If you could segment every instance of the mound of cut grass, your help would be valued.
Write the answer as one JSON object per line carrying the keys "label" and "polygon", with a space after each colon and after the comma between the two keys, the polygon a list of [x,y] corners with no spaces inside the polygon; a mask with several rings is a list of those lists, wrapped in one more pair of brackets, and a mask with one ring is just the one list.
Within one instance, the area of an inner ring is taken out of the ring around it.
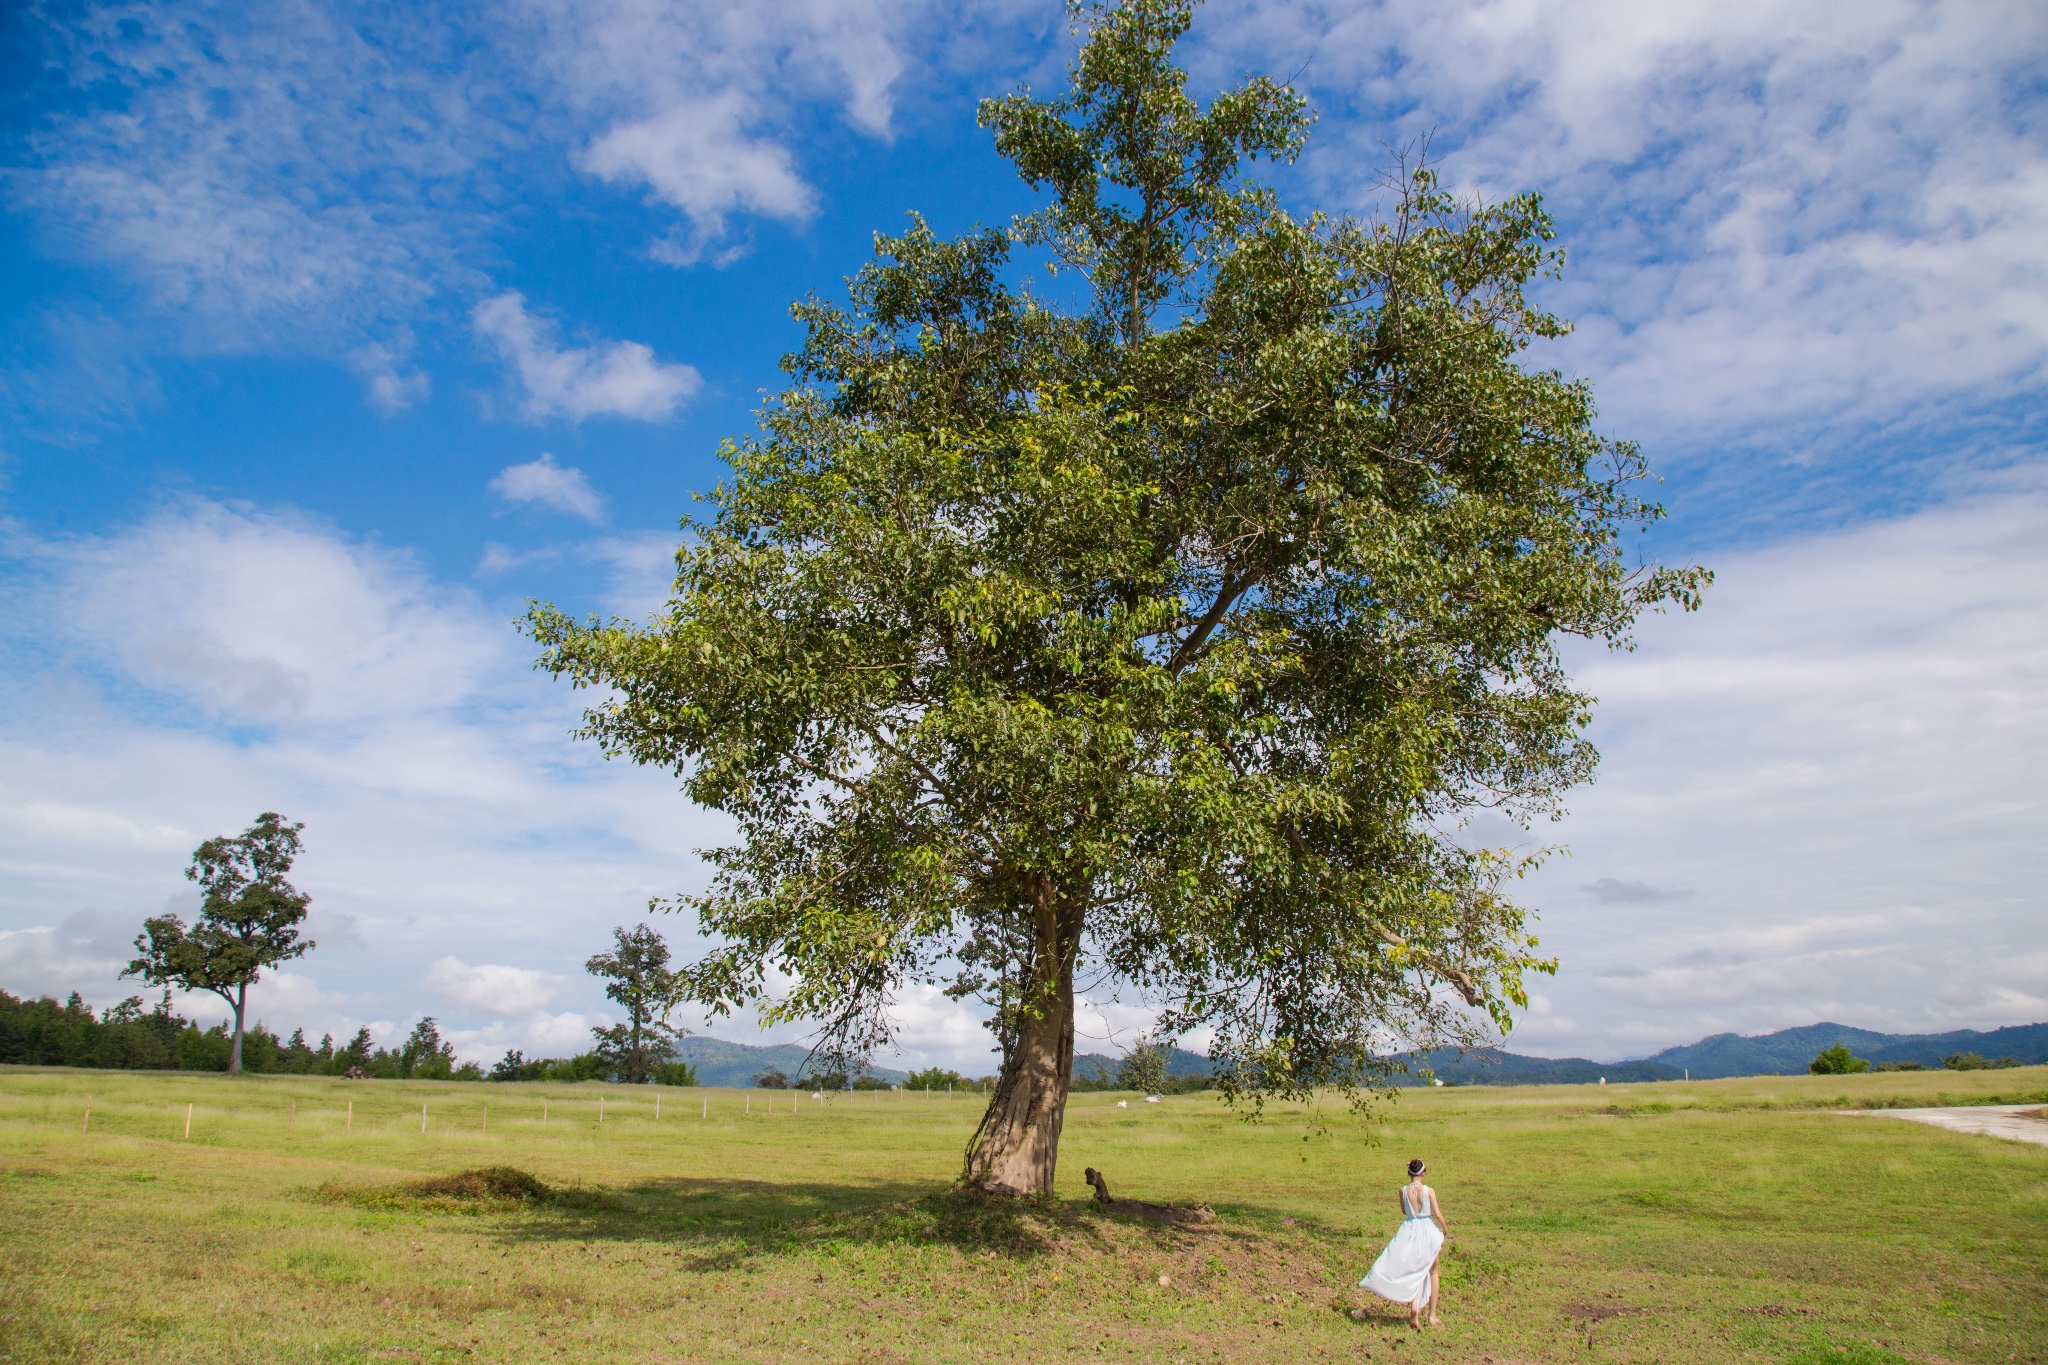
{"label": "mound of cut grass", "polygon": [[347,1204],[373,1210],[479,1211],[483,1209],[552,1202],[583,1202],[591,1197],[589,1192],[555,1190],[528,1172],[509,1166],[491,1166],[471,1169],[447,1175],[423,1177],[388,1185],[354,1185],[328,1182],[315,1193],[324,1202]]}

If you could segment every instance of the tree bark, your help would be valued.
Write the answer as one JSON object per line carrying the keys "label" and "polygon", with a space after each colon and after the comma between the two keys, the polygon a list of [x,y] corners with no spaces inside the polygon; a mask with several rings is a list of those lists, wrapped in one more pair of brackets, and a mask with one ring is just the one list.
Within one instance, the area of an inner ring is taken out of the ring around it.
{"label": "tree bark", "polygon": [[238,1075],[242,1073],[243,1033],[247,985],[238,986],[234,1004],[234,1033],[232,1041],[228,1075]]}
{"label": "tree bark", "polygon": [[1034,911],[1034,954],[1026,997],[1020,1002],[1016,1042],[967,1156],[965,1182],[986,1192],[1016,1196],[1049,1192],[1054,1188],[1058,1151],[1073,1062],[1073,972],[1082,926],[1081,896],[1067,894],[1044,877],[1030,877],[1024,883]]}

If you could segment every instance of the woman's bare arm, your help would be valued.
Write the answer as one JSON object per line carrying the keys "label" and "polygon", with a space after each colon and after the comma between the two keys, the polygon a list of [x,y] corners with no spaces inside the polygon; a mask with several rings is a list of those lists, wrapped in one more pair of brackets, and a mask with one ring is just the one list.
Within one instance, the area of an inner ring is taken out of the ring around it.
{"label": "woman's bare arm", "polygon": [[1448,1236],[1448,1221],[1444,1218],[1439,1198],[1433,1188],[1429,1190],[1430,1204],[1433,1215],[1441,1230]]}

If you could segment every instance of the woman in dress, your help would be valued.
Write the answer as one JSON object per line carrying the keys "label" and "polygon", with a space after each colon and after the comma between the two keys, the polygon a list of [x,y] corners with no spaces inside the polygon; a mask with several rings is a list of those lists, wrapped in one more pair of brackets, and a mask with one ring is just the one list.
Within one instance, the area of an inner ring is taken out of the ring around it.
{"label": "woman in dress", "polygon": [[1427,1167],[1420,1158],[1408,1162],[1409,1183],[1399,1191],[1403,1223],[1360,1284],[1387,1299],[1409,1306],[1410,1326],[1420,1329],[1423,1307],[1428,1306],[1430,1327],[1442,1325],[1437,1312],[1440,1295],[1438,1259],[1448,1231],[1434,1190],[1422,1182]]}

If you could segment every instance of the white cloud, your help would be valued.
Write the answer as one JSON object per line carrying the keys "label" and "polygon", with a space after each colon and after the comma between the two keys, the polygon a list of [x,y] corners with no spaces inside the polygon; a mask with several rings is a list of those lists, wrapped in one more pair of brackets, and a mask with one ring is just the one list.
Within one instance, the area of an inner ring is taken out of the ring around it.
{"label": "white cloud", "polygon": [[1736,433],[1798,448],[1893,420],[1925,421],[1927,405],[1963,396],[1982,401],[2040,389],[2048,352],[2048,148],[2026,92],[2048,31],[2048,12],[2037,5],[1883,3],[1797,8],[1759,1],[1642,5],[1623,0],[1569,0],[1561,4],[1335,5],[1236,4],[1203,13],[1204,64],[1218,80],[1249,64],[1285,75],[1314,54],[1304,78],[1327,113],[1310,150],[1309,177],[1322,193],[1371,203],[1383,142],[1432,134],[1451,180],[1495,195],[1541,189],[1560,219],[1572,267],[1544,296],[1580,323],[1577,336],[1541,354],[1595,379],[1608,419],[1620,430],[1705,454]]}
{"label": "white cloud", "polygon": [[[579,167],[605,180],[646,184],[663,200],[683,209],[705,237],[722,234],[728,213],[749,210],[770,217],[797,220],[808,218],[816,209],[816,194],[796,173],[790,151],[774,143],[744,138],[738,130],[741,114],[740,99],[731,93],[670,108],[652,118],[613,127],[579,156]],[[693,256],[672,252],[672,264],[692,264]]]}
{"label": "white cloud", "polygon": [[[580,469],[556,465],[553,455],[544,451],[536,461],[506,467],[491,481],[490,488],[508,501],[536,503],[595,522],[602,519],[603,503]],[[489,557],[489,549],[503,551],[503,547],[494,546],[487,548],[487,562],[500,567],[510,567],[501,554],[497,560]]]}
{"label": "white cloud", "polygon": [[2039,836],[2048,807],[2038,779],[2048,744],[2048,497],[2027,490],[1977,497],[1895,521],[1712,558],[1719,577],[1701,614],[1651,620],[1634,655],[1585,654],[1580,677],[1601,699],[1593,732],[1605,755],[1598,784],[1576,795],[1567,822],[1531,838],[1572,846],[1527,884],[1523,898],[1543,908],[1543,944],[1563,958],[1563,975],[1543,987],[1554,1013],[1529,1019],[1512,1045],[1545,1052],[1640,1053],[1724,1030],[1754,1032],[1825,1020],[1900,1032],[1985,1027],[2048,1019],[2048,955],[2038,937],[2048,913],[2048,855]]}
{"label": "white cloud", "polygon": [[646,420],[665,419],[701,389],[701,375],[690,365],[657,363],[649,346],[631,341],[599,342],[587,347],[557,348],[552,324],[527,313],[522,295],[510,291],[477,306],[472,321],[477,335],[492,342],[503,359],[512,367],[526,393],[522,409],[530,419],[563,416],[576,421],[595,415],[611,415]]}
{"label": "white cloud", "polygon": [[423,983],[431,990],[470,1009],[509,1017],[532,1015],[561,996],[569,984],[563,976],[529,969],[495,964],[471,965],[451,955],[432,962]]}
{"label": "white cloud", "polygon": [[[307,848],[293,877],[311,895],[320,949],[290,966],[319,990],[263,997],[266,1023],[346,1034],[363,1021],[406,1021],[441,1010],[419,982],[436,960],[474,961],[479,941],[524,970],[565,980],[555,1011],[601,1016],[602,992],[580,970],[614,925],[638,921],[649,898],[702,885],[693,849],[724,840],[725,822],[687,804],[668,775],[610,763],[569,737],[581,699],[531,670],[531,652],[494,607],[431,580],[408,555],[349,540],[314,520],[184,500],[106,536],[11,541],[0,575],[17,610],[0,636],[0,986],[64,994],[75,987],[101,1005],[143,988],[114,977],[143,918],[191,890],[181,874],[194,846],[274,808],[306,823]],[[448,995],[451,1028],[484,1027],[492,1012]],[[689,924],[665,926],[680,955],[696,954]],[[87,906],[107,921],[96,927],[64,917]]]}
{"label": "white cloud", "polygon": [[780,128],[799,104],[824,98],[840,103],[853,126],[874,137],[887,136],[893,111],[892,89],[904,66],[899,37],[932,40],[935,16],[924,5],[881,5],[868,0],[802,0],[769,8],[737,4],[677,5],[650,0],[605,0],[594,5],[535,0],[526,7],[538,25],[543,67],[552,73],[569,105],[602,125],[575,157],[578,168],[609,182],[644,185],[654,198],[682,210],[691,229],[683,238],[656,244],[655,255],[676,264],[693,264],[739,212],[799,222],[816,212],[816,193],[804,178]]}
{"label": "white cloud", "polygon": [[431,392],[431,377],[423,370],[405,368],[405,362],[411,350],[410,334],[402,329],[396,344],[371,343],[359,347],[349,355],[351,365],[365,381],[372,406],[387,414],[399,412],[423,402]]}

